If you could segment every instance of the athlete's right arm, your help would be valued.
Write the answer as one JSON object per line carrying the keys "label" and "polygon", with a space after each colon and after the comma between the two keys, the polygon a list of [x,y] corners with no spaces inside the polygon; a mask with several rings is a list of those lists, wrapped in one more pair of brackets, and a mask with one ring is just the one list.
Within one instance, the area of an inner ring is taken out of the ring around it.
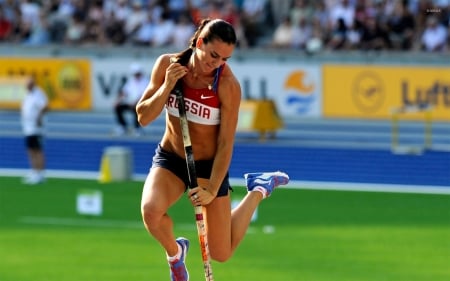
{"label": "athlete's right arm", "polygon": [[177,81],[187,73],[187,68],[177,63],[170,63],[170,59],[171,55],[165,54],[158,57],[152,70],[151,79],[148,85],[136,106],[136,110],[139,123],[143,126],[147,125],[158,117],[163,109],[168,98]]}

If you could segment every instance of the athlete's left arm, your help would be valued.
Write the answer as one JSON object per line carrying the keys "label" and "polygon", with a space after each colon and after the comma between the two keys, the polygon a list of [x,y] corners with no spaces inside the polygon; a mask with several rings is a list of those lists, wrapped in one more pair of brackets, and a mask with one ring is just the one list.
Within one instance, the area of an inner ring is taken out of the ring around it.
{"label": "athlete's left arm", "polygon": [[221,104],[220,113],[221,111],[220,122],[220,126],[217,143],[217,148],[209,184],[208,189],[214,196],[216,196],[223,180],[229,168],[231,161],[233,151],[234,141],[237,126],[239,109],[241,98],[241,89],[238,81],[234,75],[230,71],[229,74],[221,78],[218,91]]}

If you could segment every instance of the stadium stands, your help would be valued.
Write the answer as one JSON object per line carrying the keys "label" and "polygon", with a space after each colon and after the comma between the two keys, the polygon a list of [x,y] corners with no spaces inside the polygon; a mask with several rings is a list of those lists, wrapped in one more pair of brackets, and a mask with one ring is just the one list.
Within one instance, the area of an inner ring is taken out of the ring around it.
{"label": "stadium stands", "polygon": [[[412,0],[363,0],[323,0],[319,1],[307,0],[278,1],[274,0],[167,0],[163,1],[147,0],[133,0],[57,1],[53,0],[43,1],[29,0],[25,1],[0,1],[0,42],[34,46],[52,45],[83,46],[93,45],[114,46],[133,45],[143,47],[153,47],[186,46],[195,25],[203,18],[222,18],[235,25],[239,38],[239,48],[287,48],[313,51],[322,48],[335,51],[356,49],[377,50],[422,50],[428,52],[445,52],[449,50],[450,4],[446,1],[428,0],[424,1]],[[274,41],[276,31],[291,34],[292,40],[281,45]],[[283,24],[285,18],[290,18],[290,25],[287,29]],[[303,42],[300,37],[310,33],[310,38]]]}

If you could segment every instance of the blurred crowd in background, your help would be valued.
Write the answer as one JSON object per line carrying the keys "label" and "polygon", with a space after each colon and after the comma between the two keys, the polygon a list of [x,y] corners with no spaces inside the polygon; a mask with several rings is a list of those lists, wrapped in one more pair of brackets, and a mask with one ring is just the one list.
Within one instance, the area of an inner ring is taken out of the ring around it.
{"label": "blurred crowd in background", "polygon": [[311,52],[322,50],[390,50],[404,51],[409,50],[431,52],[445,52],[450,50],[450,0],[0,0],[0,43],[10,43],[34,46],[57,45],[134,46],[186,48],[199,20],[203,18],[221,18],[230,22],[236,29],[239,39],[238,48],[264,48],[305,50]]}

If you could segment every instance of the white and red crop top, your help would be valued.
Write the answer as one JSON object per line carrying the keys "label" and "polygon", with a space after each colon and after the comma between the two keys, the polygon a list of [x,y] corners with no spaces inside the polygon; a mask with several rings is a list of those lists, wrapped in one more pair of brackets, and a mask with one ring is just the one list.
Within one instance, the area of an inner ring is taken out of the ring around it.
{"label": "white and red crop top", "polygon": [[[189,87],[183,83],[183,93],[186,111],[186,116],[189,121],[200,124],[207,125],[216,125],[220,124],[220,102],[217,90],[223,66],[218,68],[217,68],[213,84],[211,89],[206,88],[198,89],[194,89]],[[166,104],[166,109],[169,114],[176,117],[179,117],[178,104],[175,93],[171,92]]]}

